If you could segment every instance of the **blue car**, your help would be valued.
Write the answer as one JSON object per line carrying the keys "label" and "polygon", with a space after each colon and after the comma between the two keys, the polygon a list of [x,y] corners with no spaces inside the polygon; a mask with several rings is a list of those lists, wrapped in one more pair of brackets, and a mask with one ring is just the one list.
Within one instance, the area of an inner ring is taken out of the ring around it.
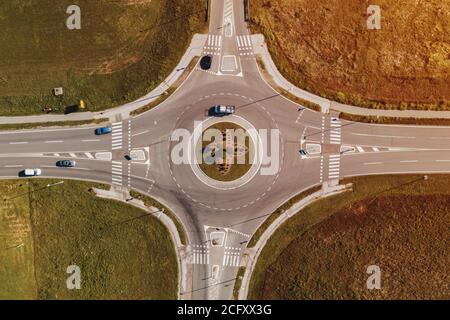
{"label": "blue car", "polygon": [[108,134],[112,132],[112,128],[108,127],[101,127],[103,128],[98,128],[95,130],[95,134],[97,135],[101,135]]}

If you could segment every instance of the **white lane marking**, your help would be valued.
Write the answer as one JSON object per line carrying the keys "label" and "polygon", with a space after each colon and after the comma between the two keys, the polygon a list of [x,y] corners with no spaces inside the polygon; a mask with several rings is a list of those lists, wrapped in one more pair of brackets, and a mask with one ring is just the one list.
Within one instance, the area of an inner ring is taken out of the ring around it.
{"label": "white lane marking", "polygon": [[6,165],[3,167],[8,168],[14,168],[23,167],[23,165]]}
{"label": "white lane marking", "polygon": [[356,146],[357,150],[361,153],[364,153],[365,151],[362,147],[358,146]]}
{"label": "white lane marking", "polygon": [[149,130],[145,130],[145,131],[135,134],[132,135],[132,137],[134,137],[145,134],[151,131]]}
{"label": "white lane marking", "polygon": [[91,155],[93,154],[86,152],[85,151],[85,155],[90,159],[93,159],[95,157]]}
{"label": "white lane marking", "polygon": [[450,162],[450,160],[436,160],[436,162]]}
{"label": "white lane marking", "polygon": [[1,130],[0,135],[15,134],[13,135],[30,133],[47,132],[54,132],[65,131],[84,130],[92,130],[96,127],[85,127],[79,128],[73,127],[75,128],[63,129],[64,128],[58,129],[52,129],[34,130],[35,129],[29,130],[21,130],[20,132],[16,131],[2,131]]}
{"label": "white lane marking", "polygon": [[28,144],[28,142],[10,142],[9,144],[11,145],[15,145]]}
{"label": "white lane marking", "polygon": [[419,161],[417,160],[403,160],[399,162],[403,163],[415,163]]}
{"label": "white lane marking", "polygon": [[87,171],[91,171],[91,170],[90,168],[76,167],[71,167],[73,168],[69,168],[67,169],[74,170],[80,170]]}
{"label": "white lane marking", "polygon": [[391,138],[408,139],[414,139],[417,137],[407,136],[399,136],[381,135],[368,134],[358,133],[352,133],[352,135],[363,136],[375,137],[386,138]]}
{"label": "white lane marking", "polygon": [[375,152],[379,152],[380,151],[379,148],[375,147],[372,147],[372,150]]}
{"label": "white lane marking", "polygon": [[92,139],[88,140],[82,140],[82,142],[97,142],[101,140],[99,139]]}
{"label": "white lane marking", "polygon": [[368,163],[364,163],[364,165],[378,165],[383,163],[381,162],[366,162]]}
{"label": "white lane marking", "polygon": [[44,142],[48,144],[55,143],[61,143],[65,142],[60,140],[57,140],[53,141],[46,141]]}
{"label": "white lane marking", "polygon": [[69,154],[72,158],[76,158],[77,156],[73,153],[69,153]]}

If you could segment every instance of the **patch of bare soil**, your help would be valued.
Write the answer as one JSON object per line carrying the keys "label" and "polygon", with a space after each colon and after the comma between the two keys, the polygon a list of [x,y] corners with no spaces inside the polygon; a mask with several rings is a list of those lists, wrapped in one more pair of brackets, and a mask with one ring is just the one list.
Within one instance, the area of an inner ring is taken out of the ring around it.
{"label": "patch of bare soil", "polygon": [[[449,299],[448,285],[449,279],[448,225],[450,217],[450,195],[399,196],[384,196],[363,200],[346,209],[340,211],[312,228],[292,241],[266,271],[261,298],[266,299]],[[381,271],[381,290],[368,290],[366,284],[368,278],[367,269],[371,265],[377,265]]]}
{"label": "patch of bare soil", "polygon": [[[342,102],[377,108],[450,109],[450,11],[450,2],[439,0],[378,0],[374,1],[360,0],[335,0],[329,1],[307,0],[252,0],[251,4],[252,26],[256,32],[261,32],[265,34],[273,57],[281,72],[291,81],[297,85],[319,94]],[[367,30],[367,7],[372,4],[381,6],[381,30]]]}

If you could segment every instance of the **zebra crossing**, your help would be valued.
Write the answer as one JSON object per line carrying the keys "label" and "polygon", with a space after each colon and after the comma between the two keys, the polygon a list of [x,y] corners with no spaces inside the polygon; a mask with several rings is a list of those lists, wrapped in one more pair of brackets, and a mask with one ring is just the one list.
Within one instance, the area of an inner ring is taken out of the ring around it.
{"label": "zebra crossing", "polygon": [[210,256],[209,248],[207,246],[201,245],[193,245],[192,253],[190,261],[188,261],[190,264],[205,265],[209,264]]}
{"label": "zebra crossing", "polygon": [[239,55],[244,56],[253,54],[253,49],[250,35],[238,35],[237,37],[236,35],[237,48],[238,46]]}
{"label": "zebra crossing", "polygon": [[240,263],[241,248],[228,248],[230,249],[226,249],[224,255],[222,265],[225,266],[234,267],[238,267]]}
{"label": "zebra crossing", "polygon": [[117,122],[112,124],[112,150],[117,150],[122,148],[123,138],[123,131],[122,122]]}
{"label": "zebra crossing", "polygon": [[120,186],[122,186],[122,163],[118,161],[112,161],[112,184]]}
{"label": "zebra crossing", "polygon": [[330,121],[331,130],[330,131],[330,143],[333,144],[341,144],[341,128],[342,124],[340,120],[336,118],[331,118]]}
{"label": "zebra crossing", "polygon": [[328,179],[338,179],[340,175],[340,154],[336,154],[338,155],[330,155],[329,158]]}
{"label": "zebra crossing", "polygon": [[218,35],[208,34],[207,41],[205,45],[203,53],[206,54],[215,55],[219,54],[221,49],[222,43],[222,35]]}

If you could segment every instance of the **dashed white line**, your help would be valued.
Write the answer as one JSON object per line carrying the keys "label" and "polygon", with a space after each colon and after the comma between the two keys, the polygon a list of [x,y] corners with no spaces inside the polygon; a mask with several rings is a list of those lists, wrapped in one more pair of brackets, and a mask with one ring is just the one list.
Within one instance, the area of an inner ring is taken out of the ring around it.
{"label": "dashed white line", "polygon": [[364,163],[364,165],[378,165],[383,163],[381,162],[366,162],[368,163]]}
{"label": "dashed white line", "polygon": [[399,136],[381,135],[370,134],[358,133],[352,133],[352,135],[363,136],[377,137],[384,138],[391,138],[408,139],[415,139],[415,137],[409,136]]}
{"label": "dashed white line", "polygon": [[132,135],[132,137],[134,137],[145,134],[151,132],[149,130],[145,130],[145,131],[135,134]]}

